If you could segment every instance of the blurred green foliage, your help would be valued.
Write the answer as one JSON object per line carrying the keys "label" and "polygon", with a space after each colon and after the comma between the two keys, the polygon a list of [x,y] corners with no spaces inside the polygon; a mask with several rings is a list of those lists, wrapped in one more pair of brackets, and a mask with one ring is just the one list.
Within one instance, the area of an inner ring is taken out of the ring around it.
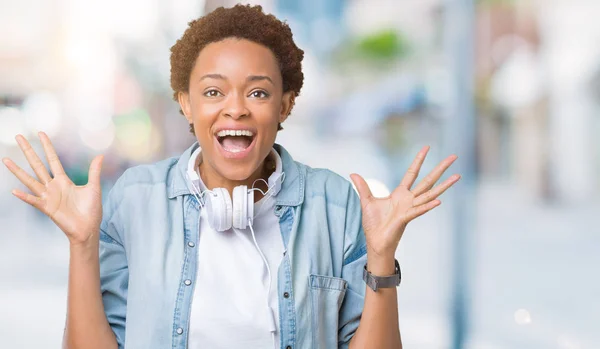
{"label": "blurred green foliage", "polygon": [[378,66],[384,63],[397,61],[406,57],[410,50],[408,39],[397,30],[391,29],[385,29],[363,36],[351,38],[343,44],[340,47],[333,55],[334,63],[343,65],[357,63]]}
{"label": "blurred green foliage", "polygon": [[386,30],[384,31],[367,36],[358,40],[357,45],[357,53],[365,57],[376,60],[383,59],[397,59],[404,55],[408,51],[407,42],[402,38],[396,30]]}

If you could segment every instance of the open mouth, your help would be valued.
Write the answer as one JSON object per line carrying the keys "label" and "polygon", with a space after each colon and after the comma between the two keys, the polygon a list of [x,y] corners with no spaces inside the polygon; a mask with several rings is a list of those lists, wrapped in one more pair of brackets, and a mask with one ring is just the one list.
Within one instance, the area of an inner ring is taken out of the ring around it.
{"label": "open mouth", "polygon": [[224,150],[230,153],[239,153],[243,152],[249,148],[252,144],[255,137],[255,133],[249,130],[222,130],[216,133],[216,137],[223,150]]}

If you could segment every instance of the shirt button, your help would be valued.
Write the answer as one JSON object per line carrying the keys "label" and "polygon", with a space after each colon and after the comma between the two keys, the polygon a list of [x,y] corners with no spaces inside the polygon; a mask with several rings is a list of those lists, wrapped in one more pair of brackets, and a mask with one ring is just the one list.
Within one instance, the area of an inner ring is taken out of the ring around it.
{"label": "shirt button", "polygon": [[183,334],[183,329],[181,328],[177,328],[176,331],[176,333],[180,335]]}
{"label": "shirt button", "polygon": [[289,298],[290,294],[288,292],[284,292],[283,296],[285,297],[283,298],[287,298],[285,299]]}
{"label": "shirt button", "polygon": [[188,246],[192,248],[195,246],[194,242],[190,241],[189,243],[188,241]]}
{"label": "shirt button", "polygon": [[186,279],[184,282],[184,283],[186,286],[190,286],[192,282],[191,281],[190,279]]}

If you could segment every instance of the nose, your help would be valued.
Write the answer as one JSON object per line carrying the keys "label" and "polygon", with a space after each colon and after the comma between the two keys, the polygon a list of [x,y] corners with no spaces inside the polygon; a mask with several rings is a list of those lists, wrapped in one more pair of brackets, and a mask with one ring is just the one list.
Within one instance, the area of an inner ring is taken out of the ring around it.
{"label": "nose", "polygon": [[243,94],[236,93],[230,95],[226,102],[225,106],[224,111],[225,116],[230,117],[237,120],[246,116],[249,114],[249,111],[245,104],[245,99]]}

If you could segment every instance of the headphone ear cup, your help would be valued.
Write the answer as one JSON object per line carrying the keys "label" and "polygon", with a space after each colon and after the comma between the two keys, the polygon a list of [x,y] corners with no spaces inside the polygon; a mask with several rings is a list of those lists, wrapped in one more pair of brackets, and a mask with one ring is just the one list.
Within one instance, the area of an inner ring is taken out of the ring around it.
{"label": "headphone ear cup", "polygon": [[222,217],[221,221],[223,225],[221,231],[223,231],[231,229],[232,225],[232,218],[233,214],[232,209],[232,201],[230,196],[228,192],[225,188],[220,188],[222,193],[221,195],[225,204],[225,212],[223,216]]}
{"label": "headphone ear cup", "polygon": [[246,222],[252,225],[253,224],[254,212],[254,192],[254,190],[247,191],[246,197],[247,207],[247,215]]}
{"label": "headphone ear cup", "polygon": [[247,190],[247,186],[243,185],[237,186],[233,189],[233,227],[239,229],[246,229],[247,211],[247,199],[246,195]]}
{"label": "headphone ear cup", "polygon": [[252,224],[254,215],[254,190],[248,190],[246,185],[234,187],[233,196],[233,227],[239,229],[247,229],[248,223]]}
{"label": "headphone ear cup", "polygon": [[222,188],[216,188],[208,195],[208,199],[206,202],[207,215],[212,228],[218,231],[226,231],[232,227],[232,204],[230,196],[226,189]]}

